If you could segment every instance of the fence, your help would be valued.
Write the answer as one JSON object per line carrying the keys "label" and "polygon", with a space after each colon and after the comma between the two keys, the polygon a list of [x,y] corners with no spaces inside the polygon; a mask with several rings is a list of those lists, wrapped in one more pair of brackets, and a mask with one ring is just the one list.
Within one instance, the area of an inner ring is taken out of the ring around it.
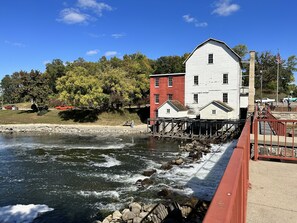
{"label": "fence", "polygon": [[247,193],[249,185],[249,170],[250,148],[250,122],[251,124],[250,117],[246,122],[243,130],[239,139],[237,146],[234,150],[224,174],[219,185],[212,201],[205,217],[203,221],[205,223],[223,223],[236,222],[246,223],[247,197]]}
{"label": "fence", "polygon": [[290,160],[297,161],[297,149],[295,146],[295,142],[297,142],[297,137],[294,136],[297,132],[297,120],[279,120],[274,117],[269,111],[265,115],[259,118],[255,116],[254,122],[254,126],[253,130],[254,136],[254,159],[257,160],[260,158],[264,158],[286,160]]}

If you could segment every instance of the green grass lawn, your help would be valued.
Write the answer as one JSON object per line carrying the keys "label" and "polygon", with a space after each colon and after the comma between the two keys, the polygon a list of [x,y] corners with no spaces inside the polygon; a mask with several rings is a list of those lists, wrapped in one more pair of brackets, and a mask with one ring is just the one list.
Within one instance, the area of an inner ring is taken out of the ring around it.
{"label": "green grass lawn", "polygon": [[98,112],[90,110],[78,110],[68,111],[50,110],[46,113],[42,115],[38,115],[30,110],[0,110],[0,124],[35,124],[39,123],[50,124],[75,124],[80,123],[100,125],[122,125],[127,121],[134,120],[135,125],[145,123],[144,113],[147,113],[147,111],[135,110],[130,110],[126,110],[114,112]]}

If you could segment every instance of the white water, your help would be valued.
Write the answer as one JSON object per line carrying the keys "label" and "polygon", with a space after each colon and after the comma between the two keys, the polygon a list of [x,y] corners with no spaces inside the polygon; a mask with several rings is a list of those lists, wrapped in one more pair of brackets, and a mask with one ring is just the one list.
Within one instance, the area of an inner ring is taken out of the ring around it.
{"label": "white water", "polygon": [[31,222],[37,217],[41,214],[47,212],[55,210],[52,208],[50,208],[46,205],[36,205],[32,204],[26,205],[16,204],[18,205],[12,205],[8,206],[0,207],[0,222],[3,223],[29,223]]}

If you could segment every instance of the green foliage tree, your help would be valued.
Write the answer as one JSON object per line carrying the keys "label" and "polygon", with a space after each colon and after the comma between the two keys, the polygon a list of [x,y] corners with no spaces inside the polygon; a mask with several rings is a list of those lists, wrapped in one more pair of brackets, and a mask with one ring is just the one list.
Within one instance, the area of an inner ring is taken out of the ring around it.
{"label": "green foliage tree", "polygon": [[128,76],[127,72],[120,68],[115,68],[109,67],[103,71],[100,75],[100,77],[104,94],[108,97],[109,101],[109,108],[112,109],[118,109],[121,105],[129,103],[131,100],[130,96],[132,95],[135,89],[135,86],[133,86],[133,82],[132,80],[128,78]]}
{"label": "green foliage tree", "polygon": [[181,73],[185,72],[185,69],[184,62],[186,58],[185,58],[187,54],[183,55],[185,56],[163,56],[157,59],[154,64],[154,73],[160,74],[163,73]]}
{"label": "green foliage tree", "polygon": [[37,104],[41,103],[42,104],[47,102],[48,100],[48,95],[52,93],[52,92],[49,86],[49,82],[46,76],[44,75],[40,72],[35,70],[31,70],[30,73],[24,72],[20,72],[21,84],[21,86],[19,90],[20,94],[26,101],[30,100],[34,103]]}
{"label": "green foliage tree", "polygon": [[108,98],[103,92],[102,85],[98,77],[89,74],[88,70],[79,66],[77,66],[67,72],[66,75],[62,77],[57,80],[57,88],[60,94],[59,98],[66,103],[71,105],[80,106],[95,107],[99,107],[106,102]]}
{"label": "green foliage tree", "polygon": [[248,47],[246,45],[242,44],[240,44],[236,45],[236,46],[232,48],[234,52],[235,52],[243,59],[245,58],[248,53]]}
{"label": "green foliage tree", "polygon": [[3,98],[4,103],[15,103],[20,102],[21,98],[19,93],[20,82],[19,73],[15,73],[11,76],[7,75],[1,80],[1,84],[2,88]]}
{"label": "green foliage tree", "polygon": [[66,68],[62,60],[58,59],[54,59],[51,63],[47,63],[46,65],[46,69],[45,74],[48,80],[49,86],[52,92],[55,94],[58,92],[56,88],[56,80],[61,77],[65,75],[66,73]]}

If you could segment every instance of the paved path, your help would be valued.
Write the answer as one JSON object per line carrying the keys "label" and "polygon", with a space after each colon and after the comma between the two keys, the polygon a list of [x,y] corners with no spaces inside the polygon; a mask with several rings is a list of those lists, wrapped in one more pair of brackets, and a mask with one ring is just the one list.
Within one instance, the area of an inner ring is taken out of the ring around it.
{"label": "paved path", "polygon": [[247,222],[248,223],[277,223],[281,222],[288,223],[297,223],[297,163],[287,163],[267,161],[250,161],[250,182],[252,187],[248,192]]}

